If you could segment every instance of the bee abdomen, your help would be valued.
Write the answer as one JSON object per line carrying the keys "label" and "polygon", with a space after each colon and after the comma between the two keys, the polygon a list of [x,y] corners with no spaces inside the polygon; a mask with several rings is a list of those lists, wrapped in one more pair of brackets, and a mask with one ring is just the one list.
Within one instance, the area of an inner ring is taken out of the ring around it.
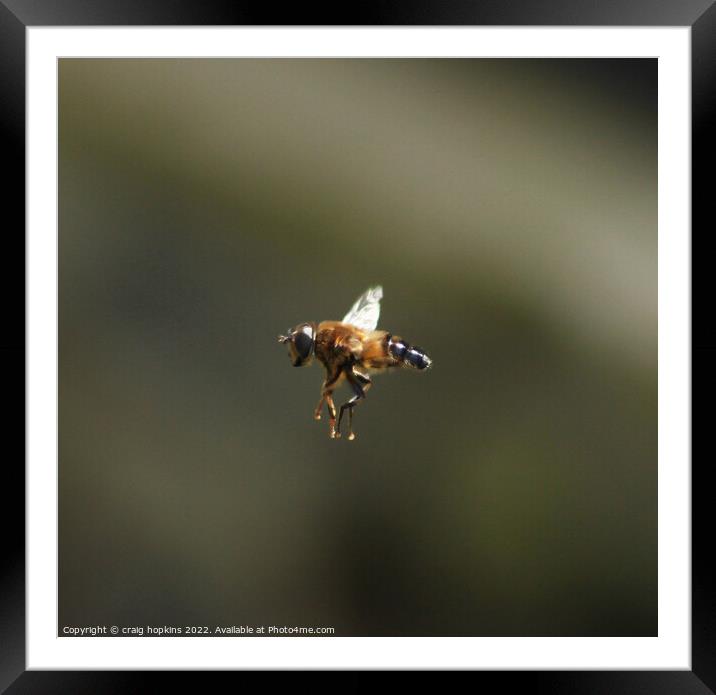
{"label": "bee abdomen", "polygon": [[423,370],[431,366],[432,361],[422,349],[416,346],[412,346],[397,336],[388,336],[388,351],[399,363],[404,364],[419,370]]}

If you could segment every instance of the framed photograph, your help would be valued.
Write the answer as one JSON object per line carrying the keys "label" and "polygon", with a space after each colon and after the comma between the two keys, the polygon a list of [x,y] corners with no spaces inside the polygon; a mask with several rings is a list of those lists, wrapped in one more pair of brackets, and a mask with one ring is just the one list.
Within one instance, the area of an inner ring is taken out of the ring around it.
{"label": "framed photograph", "polygon": [[159,2],[140,9],[1,0],[5,158],[15,174],[7,191],[25,272],[24,342],[7,342],[6,355],[24,364],[26,461],[14,465],[8,485],[25,492],[25,514],[12,512],[3,597],[3,671],[7,691],[133,689],[140,672],[264,670],[471,670],[480,679],[512,679],[556,692],[712,692],[716,686],[705,494],[692,448],[692,364],[705,364],[704,391],[711,381],[712,330],[692,331],[693,225],[706,201],[703,167],[711,138],[716,12],[709,1],[541,8],[525,1],[498,11],[442,5],[420,11],[379,7],[349,15],[285,17]]}

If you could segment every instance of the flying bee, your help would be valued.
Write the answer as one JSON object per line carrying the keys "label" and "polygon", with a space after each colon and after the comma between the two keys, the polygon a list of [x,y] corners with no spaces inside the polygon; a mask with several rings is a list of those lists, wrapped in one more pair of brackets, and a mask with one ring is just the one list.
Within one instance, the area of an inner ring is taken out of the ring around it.
{"label": "flying bee", "polygon": [[[433,362],[421,348],[410,345],[401,338],[383,330],[376,330],[380,311],[380,301],[383,295],[382,287],[378,286],[369,289],[359,297],[342,321],[307,322],[299,324],[284,336],[279,336],[279,342],[287,345],[292,364],[296,367],[309,365],[315,356],[325,367],[326,377],[322,385],[320,399],[314,411],[314,418],[320,421],[322,408],[325,402],[329,415],[329,434],[331,438],[339,438],[344,412],[348,412],[348,440],[356,438],[352,427],[353,409],[364,397],[372,382],[367,373],[405,366],[425,371]],[[337,418],[332,393],[345,379],[355,395],[341,405]]]}

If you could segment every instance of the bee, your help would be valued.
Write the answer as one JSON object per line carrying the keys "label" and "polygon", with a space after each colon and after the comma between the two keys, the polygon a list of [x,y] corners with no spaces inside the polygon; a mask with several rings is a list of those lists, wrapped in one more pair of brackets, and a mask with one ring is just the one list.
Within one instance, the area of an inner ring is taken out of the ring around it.
{"label": "bee", "polygon": [[[310,365],[315,356],[325,367],[326,377],[322,385],[320,398],[314,412],[314,418],[320,421],[322,408],[326,404],[329,416],[329,437],[339,439],[344,412],[348,413],[348,440],[356,439],[353,430],[353,409],[365,396],[372,383],[367,373],[406,366],[420,371],[428,369],[433,362],[425,351],[384,330],[376,330],[380,312],[380,302],[383,296],[382,287],[378,286],[369,289],[357,299],[342,321],[305,322],[288,331],[288,335],[278,337],[279,343],[286,344],[291,362],[296,367]],[[341,405],[337,416],[333,396],[334,390],[345,380],[355,395]]]}

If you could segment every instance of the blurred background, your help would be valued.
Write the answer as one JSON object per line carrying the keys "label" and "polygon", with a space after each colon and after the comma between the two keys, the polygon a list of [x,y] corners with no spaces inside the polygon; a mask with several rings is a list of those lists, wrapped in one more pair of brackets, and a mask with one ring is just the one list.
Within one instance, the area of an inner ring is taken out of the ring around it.
{"label": "blurred background", "polygon": [[[657,60],[249,60],[65,60],[59,60],[59,624],[332,626],[338,635],[657,635]],[[356,442],[329,440],[327,422],[311,419],[323,377],[321,366],[295,370],[275,336],[301,321],[341,318],[359,294],[374,283],[385,287],[380,326],[428,350],[435,368],[380,375],[355,416]]]}

